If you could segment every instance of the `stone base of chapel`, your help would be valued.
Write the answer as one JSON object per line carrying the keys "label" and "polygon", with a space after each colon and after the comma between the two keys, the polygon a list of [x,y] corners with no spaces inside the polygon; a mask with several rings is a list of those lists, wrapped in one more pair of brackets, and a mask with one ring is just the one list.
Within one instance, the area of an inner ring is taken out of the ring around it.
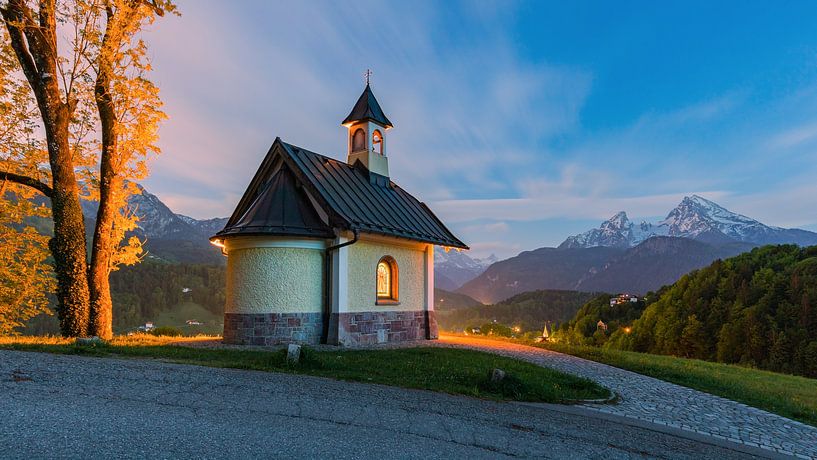
{"label": "stone base of chapel", "polygon": [[246,345],[259,345],[263,346],[293,343],[316,344],[320,343],[323,322],[321,313],[269,313],[257,314],[225,313],[224,324],[223,342],[227,344]]}
{"label": "stone base of chapel", "polygon": [[438,338],[438,328],[434,311],[375,311],[369,312],[331,314],[328,343],[337,345],[353,347],[395,342],[422,340],[432,340]]}
{"label": "stone base of chapel", "polygon": [[[376,311],[366,312],[332,314],[329,321],[328,344],[352,347],[372,345],[385,343],[422,340],[438,339],[438,328],[434,311]],[[225,313],[223,341],[227,344],[268,346],[291,343],[314,344],[320,343],[323,326],[323,319],[321,313],[276,313],[254,314]]]}

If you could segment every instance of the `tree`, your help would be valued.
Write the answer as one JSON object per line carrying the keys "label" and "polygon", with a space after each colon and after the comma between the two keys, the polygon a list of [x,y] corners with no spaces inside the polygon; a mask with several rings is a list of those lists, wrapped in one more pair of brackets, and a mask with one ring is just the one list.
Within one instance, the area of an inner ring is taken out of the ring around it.
{"label": "tree", "polygon": [[[38,11],[34,11],[25,0],[7,0],[6,4],[0,8],[7,34],[4,38],[4,44],[9,42],[21,70],[33,93],[44,133],[49,165],[48,172],[44,174],[38,166],[30,171],[37,175],[21,174],[7,170],[0,172],[0,178],[30,187],[50,198],[54,235],[49,244],[57,280],[58,311],[62,333],[67,336],[86,335],[89,315],[89,298],[84,220],[79,198],[79,189],[75,173],[76,163],[71,146],[70,123],[75,114],[82,85],[77,75],[81,69],[80,58],[75,52],[72,59],[58,55],[56,25],[58,20],[71,14],[58,10],[54,0],[40,2]],[[79,31],[73,47],[81,49],[86,42]],[[18,128],[32,122],[18,117]],[[50,175],[50,185],[41,176]],[[14,155],[24,155],[29,152],[10,152]],[[12,72],[7,68],[7,75]]]}
{"label": "tree", "polygon": [[707,357],[706,354],[707,347],[706,342],[707,339],[702,322],[698,320],[696,315],[694,314],[688,317],[681,334],[679,348],[678,352],[683,356],[693,358],[703,359]]}
{"label": "tree", "polygon": [[[147,173],[145,159],[149,152],[159,152],[155,146],[158,124],[164,117],[157,89],[145,76],[150,67],[146,59],[146,45],[137,37],[141,28],[166,12],[175,12],[175,6],[169,0],[41,0],[36,8],[24,0],[0,1],[0,9],[16,62],[33,94],[39,114],[22,114],[20,108],[6,106],[5,111],[17,112],[18,129],[11,131],[19,135],[33,124],[45,131],[49,167],[42,168],[30,158],[32,149],[9,153],[0,172],[0,178],[35,189],[51,199],[54,236],[49,243],[57,279],[57,295],[61,332],[67,336],[94,334],[108,339],[112,334],[109,274],[120,264],[132,264],[139,260],[141,245],[137,238],[124,238],[136,225],[136,216],[127,206],[127,198],[137,189],[129,180],[143,178]],[[87,260],[84,218],[80,202],[80,190],[98,203],[90,266]],[[64,50],[58,48],[58,23],[68,37],[69,46]],[[97,131],[101,137],[100,142],[88,141],[86,136]],[[34,168],[25,174],[15,171],[33,163]],[[78,167],[82,175],[82,188],[78,183]],[[14,73],[5,59],[7,74]],[[9,88],[17,88],[12,79]]]}
{"label": "tree", "polygon": [[152,22],[157,15],[162,16],[167,11],[175,11],[175,7],[169,1],[105,0],[105,29],[97,43],[94,95],[101,126],[102,144],[98,185],[99,206],[95,225],[90,272],[90,333],[105,338],[112,337],[112,302],[109,279],[111,271],[116,269],[119,264],[132,264],[138,262],[142,243],[136,238],[130,238],[125,245],[120,246],[126,231],[134,229],[136,218],[127,208],[127,197],[135,192],[135,184],[127,180],[145,178],[147,171],[145,160],[149,152],[159,153],[159,149],[156,145],[158,125],[164,118],[157,89],[145,76],[150,67],[146,59],[146,46],[142,40],[134,40],[143,24]]}

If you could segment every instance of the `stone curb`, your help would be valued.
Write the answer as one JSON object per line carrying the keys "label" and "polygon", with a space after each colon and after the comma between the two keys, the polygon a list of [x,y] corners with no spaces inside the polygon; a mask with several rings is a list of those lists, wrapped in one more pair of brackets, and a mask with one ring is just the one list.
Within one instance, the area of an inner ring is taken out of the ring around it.
{"label": "stone curb", "polygon": [[[611,396],[607,398],[595,399],[573,399],[563,400],[558,404],[565,405],[577,405],[588,404],[601,405],[614,404],[620,400],[620,395],[609,389]],[[532,404],[544,404],[542,403],[529,403]]]}

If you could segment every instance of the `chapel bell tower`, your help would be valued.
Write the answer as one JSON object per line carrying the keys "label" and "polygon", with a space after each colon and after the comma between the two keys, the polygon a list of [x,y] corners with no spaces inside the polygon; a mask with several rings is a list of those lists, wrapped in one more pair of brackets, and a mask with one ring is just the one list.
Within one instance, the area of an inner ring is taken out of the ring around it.
{"label": "chapel bell tower", "polygon": [[362,94],[357,101],[351,112],[342,123],[348,130],[348,152],[347,163],[352,164],[359,160],[369,171],[389,178],[388,160],[386,153],[386,131],[393,126],[381,109],[371,89],[368,78],[371,72],[367,72],[367,84]]}

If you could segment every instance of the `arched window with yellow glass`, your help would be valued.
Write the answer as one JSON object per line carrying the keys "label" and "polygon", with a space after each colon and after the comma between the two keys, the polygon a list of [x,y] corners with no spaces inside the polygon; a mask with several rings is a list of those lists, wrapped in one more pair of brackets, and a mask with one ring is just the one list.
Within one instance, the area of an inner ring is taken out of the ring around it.
{"label": "arched window with yellow glass", "polygon": [[397,262],[390,256],[385,256],[379,260],[376,270],[376,298],[378,304],[387,304],[397,302],[399,298],[398,294],[399,284]]}

